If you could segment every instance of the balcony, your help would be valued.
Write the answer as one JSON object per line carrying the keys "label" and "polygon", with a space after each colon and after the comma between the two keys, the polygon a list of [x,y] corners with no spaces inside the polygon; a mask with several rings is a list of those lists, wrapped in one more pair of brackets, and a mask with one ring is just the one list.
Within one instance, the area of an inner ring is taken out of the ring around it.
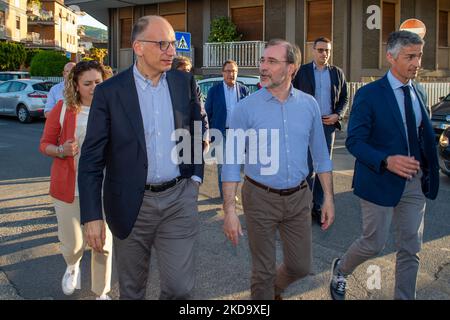
{"label": "balcony", "polygon": [[28,25],[55,25],[59,24],[57,19],[55,20],[54,16],[52,11],[40,10],[39,15],[40,16],[37,16],[33,15],[28,17]]}
{"label": "balcony", "polygon": [[30,48],[52,49],[57,50],[63,50],[65,49],[60,46],[60,42],[59,40],[49,39],[37,39],[32,37],[31,35],[30,40],[29,42],[28,40],[29,38],[27,34],[27,40],[25,43],[25,47]]}
{"label": "balcony", "polygon": [[32,16],[39,17],[40,17],[41,13],[40,12],[40,6],[35,3],[28,3],[26,13],[28,17],[34,17]]}
{"label": "balcony", "polygon": [[224,61],[231,59],[235,60],[240,68],[258,68],[259,60],[260,59],[264,49],[265,43],[264,41],[243,41],[239,42],[209,43],[205,43],[203,47],[203,68],[221,68]]}
{"label": "balcony", "polygon": [[42,44],[42,40],[40,38],[40,34],[35,32],[28,32],[27,35],[26,39],[26,43],[37,44]]}

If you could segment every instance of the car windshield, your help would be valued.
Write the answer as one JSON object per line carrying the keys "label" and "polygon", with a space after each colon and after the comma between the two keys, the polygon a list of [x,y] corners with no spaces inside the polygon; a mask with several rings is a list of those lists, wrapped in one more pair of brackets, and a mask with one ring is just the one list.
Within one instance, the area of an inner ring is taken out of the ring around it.
{"label": "car windshield", "polygon": [[43,82],[41,83],[37,83],[32,85],[33,89],[36,90],[48,92],[50,89],[54,84],[51,82]]}

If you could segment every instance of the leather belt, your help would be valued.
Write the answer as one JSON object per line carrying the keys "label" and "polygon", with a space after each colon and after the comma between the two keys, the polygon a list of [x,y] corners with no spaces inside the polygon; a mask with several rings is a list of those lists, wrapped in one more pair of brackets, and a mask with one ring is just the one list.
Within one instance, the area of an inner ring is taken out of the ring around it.
{"label": "leather belt", "polygon": [[177,177],[169,181],[159,184],[146,184],[145,186],[145,190],[149,190],[153,192],[162,192],[174,186],[180,181],[184,178],[180,176]]}
{"label": "leather belt", "polygon": [[305,180],[304,180],[296,187],[291,188],[287,189],[277,189],[271,188],[254,180],[247,176],[245,176],[245,179],[256,186],[265,190],[268,192],[270,192],[278,194],[281,196],[288,196],[293,194],[298,191],[307,187],[307,184]]}

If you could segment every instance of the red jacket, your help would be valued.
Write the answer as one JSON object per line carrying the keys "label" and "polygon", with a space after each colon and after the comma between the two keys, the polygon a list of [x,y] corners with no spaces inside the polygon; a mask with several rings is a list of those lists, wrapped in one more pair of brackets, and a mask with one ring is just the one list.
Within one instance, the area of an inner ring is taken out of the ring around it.
{"label": "red jacket", "polygon": [[[62,108],[63,100],[60,100],[50,112],[46,121],[43,134],[40,141],[40,151],[46,155],[45,149],[49,144],[58,145],[64,144],[64,142],[70,139],[75,139],[75,134],[77,115],[73,110],[66,109],[62,130],[61,132],[60,115]],[[76,171],[74,157],[67,157],[63,159],[56,157],[53,161],[51,169],[50,190],[50,195],[57,199],[71,204],[74,200]]]}

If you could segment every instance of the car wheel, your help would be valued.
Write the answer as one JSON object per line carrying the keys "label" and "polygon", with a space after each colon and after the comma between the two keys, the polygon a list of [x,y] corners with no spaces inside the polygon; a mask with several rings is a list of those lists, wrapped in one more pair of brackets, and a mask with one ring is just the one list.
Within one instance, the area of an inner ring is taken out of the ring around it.
{"label": "car wheel", "polygon": [[30,123],[32,119],[28,110],[25,105],[19,105],[18,109],[17,110],[17,116],[20,122],[23,123]]}

